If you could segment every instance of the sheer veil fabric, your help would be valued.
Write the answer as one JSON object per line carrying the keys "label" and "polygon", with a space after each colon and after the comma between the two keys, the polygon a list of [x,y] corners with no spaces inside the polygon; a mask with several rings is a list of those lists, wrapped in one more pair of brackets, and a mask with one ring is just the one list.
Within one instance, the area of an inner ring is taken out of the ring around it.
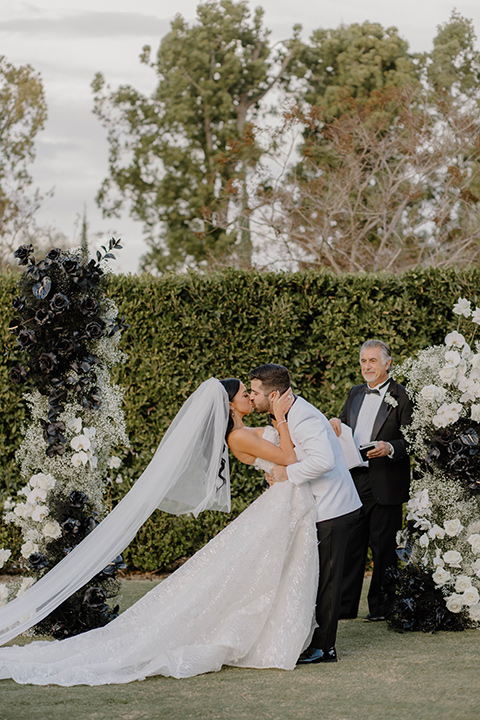
{"label": "sheer veil fabric", "polygon": [[218,380],[211,378],[199,386],[183,405],[167,431],[150,463],[131,489],[114,509],[76,548],[26,592],[0,609],[0,645],[5,643],[39,622],[67,598],[99,572],[130,543],[139,528],[156,508],[175,514],[193,513],[196,517],[204,509],[230,511],[230,495],[228,453],[225,437],[229,409],[227,393]]}

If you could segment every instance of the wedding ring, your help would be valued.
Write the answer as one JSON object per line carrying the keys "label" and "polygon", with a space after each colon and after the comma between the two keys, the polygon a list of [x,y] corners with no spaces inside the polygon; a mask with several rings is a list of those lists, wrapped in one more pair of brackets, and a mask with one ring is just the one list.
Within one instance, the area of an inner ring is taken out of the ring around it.
{"label": "wedding ring", "polygon": [[294,396],[290,395],[289,394],[288,399],[292,399],[292,397]]}

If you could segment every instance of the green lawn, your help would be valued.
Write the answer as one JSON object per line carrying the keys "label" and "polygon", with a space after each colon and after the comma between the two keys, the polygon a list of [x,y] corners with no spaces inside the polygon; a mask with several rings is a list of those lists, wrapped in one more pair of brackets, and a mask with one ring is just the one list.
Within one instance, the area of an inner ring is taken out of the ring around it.
{"label": "green lawn", "polygon": [[[158,677],[126,685],[89,688],[83,686],[72,688],[20,686],[11,681],[0,681],[0,720],[60,720],[81,718],[85,720],[191,720],[447,720],[478,720],[480,716],[480,635],[478,631],[437,635],[399,634],[389,630],[384,623],[370,624],[357,619],[340,621],[337,648],[340,658],[339,664],[300,667],[291,672],[226,668],[220,672],[183,680]],[[126,581],[124,585],[124,606],[128,605],[153,586],[150,581]],[[363,598],[361,612],[365,614],[366,606]]]}

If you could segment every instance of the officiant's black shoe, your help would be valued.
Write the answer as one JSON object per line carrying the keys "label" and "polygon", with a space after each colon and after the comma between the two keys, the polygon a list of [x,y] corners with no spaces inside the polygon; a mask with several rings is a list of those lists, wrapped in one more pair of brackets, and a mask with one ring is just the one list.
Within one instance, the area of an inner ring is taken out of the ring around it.
{"label": "officiant's black shoe", "polygon": [[336,651],[334,647],[327,651],[324,651],[318,648],[310,647],[302,652],[297,661],[297,665],[302,664],[329,663],[338,661]]}
{"label": "officiant's black shoe", "polygon": [[370,613],[361,619],[365,622],[376,622],[385,621],[387,617],[380,615],[376,616]]}

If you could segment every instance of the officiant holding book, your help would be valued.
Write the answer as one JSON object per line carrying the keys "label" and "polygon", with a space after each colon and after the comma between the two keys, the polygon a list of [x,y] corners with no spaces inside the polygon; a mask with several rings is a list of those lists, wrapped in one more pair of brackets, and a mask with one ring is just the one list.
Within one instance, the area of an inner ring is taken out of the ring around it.
{"label": "officiant holding book", "polygon": [[397,565],[396,536],[402,525],[402,503],[408,500],[410,477],[410,466],[406,443],[401,428],[411,423],[412,405],[404,387],[389,377],[392,361],[392,356],[388,345],[379,339],[365,341],[360,350],[360,367],[365,383],[353,387],[349,393],[339,417],[329,420],[338,437],[342,433],[342,423],[352,429],[354,443],[359,450],[358,464],[350,470],[362,502],[362,507],[358,521],[349,534],[345,560],[340,618],[357,618],[368,548],[370,544],[373,560],[373,572],[368,597],[368,614],[364,619],[371,622],[385,620],[388,604],[388,598],[385,591],[385,574],[388,569]]}

